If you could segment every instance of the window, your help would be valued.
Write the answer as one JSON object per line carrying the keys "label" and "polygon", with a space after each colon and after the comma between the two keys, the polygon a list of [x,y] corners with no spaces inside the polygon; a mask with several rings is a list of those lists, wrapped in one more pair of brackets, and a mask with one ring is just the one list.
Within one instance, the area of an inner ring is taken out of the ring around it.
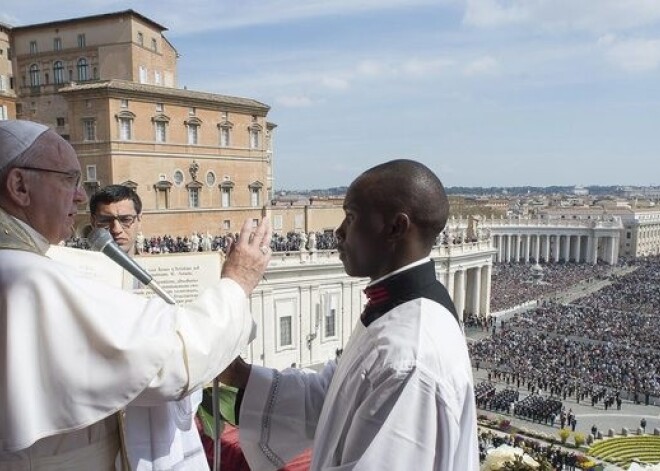
{"label": "window", "polygon": [[296,214],[294,217],[294,229],[299,230],[301,230],[303,226],[303,224],[304,216],[301,214]]}
{"label": "window", "polygon": [[231,205],[231,187],[225,186],[221,188],[221,207],[226,208],[230,207]]}
{"label": "window", "polygon": [[77,63],[77,77],[78,81],[85,81],[89,79],[88,74],[88,63],[86,58],[80,58]]}
{"label": "window", "polygon": [[194,107],[190,107],[189,110],[189,116],[195,116],[196,114],[196,108]]}
{"label": "window", "polygon": [[281,347],[290,346],[293,344],[292,333],[292,316],[283,316],[279,318],[279,344]]}
{"label": "window", "polygon": [[132,119],[125,117],[119,118],[119,122],[120,140],[128,141],[132,139]]}
{"label": "window", "polygon": [[250,147],[251,149],[255,149],[259,148],[259,141],[260,135],[259,130],[253,128],[253,129],[250,130]]}
{"label": "window", "polygon": [[182,171],[180,170],[175,170],[173,177],[174,183],[178,186],[182,184],[184,180],[184,175]]}
{"label": "window", "polygon": [[62,127],[65,126],[65,118],[63,117],[58,117],[57,116],[56,121],[58,127]]}
{"label": "window", "polygon": [[62,50],[62,42],[61,38],[57,37],[53,39],[53,47],[54,51],[58,51]]}
{"label": "window", "polygon": [[147,70],[145,66],[139,66],[139,82],[143,84],[147,83]]}
{"label": "window", "polygon": [[120,103],[120,107],[123,108],[128,108],[128,100],[126,99],[121,99]]}
{"label": "window", "polygon": [[151,48],[153,51],[157,51],[157,40],[156,38],[152,38],[151,41]]}
{"label": "window", "polygon": [[155,121],[155,138],[156,142],[162,143],[166,142],[166,122],[162,121]]}
{"label": "window", "polygon": [[220,128],[220,146],[223,147],[229,147],[230,143],[230,128],[225,126]]}
{"label": "window", "polygon": [[93,181],[91,182],[97,181],[97,178],[96,165],[87,165],[86,168],[86,181]]}
{"label": "window", "polygon": [[39,68],[37,64],[32,64],[29,69],[30,77],[30,86],[33,87],[38,87],[40,84],[40,72]]}
{"label": "window", "polygon": [[77,39],[77,43],[79,48],[83,48],[86,47],[86,39],[85,34],[78,34]]}
{"label": "window", "polygon": [[92,141],[96,140],[96,120],[92,118],[88,119],[83,119],[83,141]]}
{"label": "window", "polygon": [[327,338],[336,336],[337,308],[338,304],[338,297],[337,293],[327,294],[326,301],[324,320],[324,326],[323,335]]}
{"label": "window", "polygon": [[139,32],[137,34],[137,43],[141,46],[145,45],[144,44],[144,38],[143,33]]}
{"label": "window", "polygon": [[54,83],[56,84],[60,84],[64,83],[64,69],[62,61],[55,61],[53,65]]}
{"label": "window", "polygon": [[189,198],[189,207],[194,208],[198,208],[199,206],[199,188],[195,187],[190,187],[188,188]]}
{"label": "window", "polygon": [[85,106],[87,109],[91,109],[93,104],[92,105],[92,100],[85,100]]}
{"label": "window", "polygon": [[216,180],[216,176],[212,171],[208,171],[206,175],[206,184],[210,187],[214,185]]}
{"label": "window", "polygon": [[156,103],[156,112],[163,112],[164,110],[164,104],[162,103]]}
{"label": "window", "polygon": [[161,74],[159,71],[154,71],[154,83],[157,85],[162,85]]}
{"label": "window", "polygon": [[231,228],[231,224],[230,220],[225,219],[227,220],[223,220],[223,229],[226,230],[230,230]]}
{"label": "window", "polygon": [[0,91],[6,91],[8,86],[8,81],[6,76],[4,75],[0,75]]}
{"label": "window", "polygon": [[199,125],[192,123],[188,123],[187,128],[188,126],[188,144],[193,145],[197,145],[198,143]]}
{"label": "window", "polygon": [[256,188],[251,188],[250,191],[250,203],[252,207],[258,207],[260,204],[260,197],[259,199],[260,193],[260,189]]}
{"label": "window", "polygon": [[8,118],[8,113],[7,106],[5,105],[0,105],[0,120],[7,120]]}
{"label": "window", "polygon": [[281,215],[277,215],[273,216],[273,230],[276,231],[281,231],[283,226],[283,216]]}
{"label": "window", "polygon": [[38,52],[37,42],[35,41],[30,41],[29,45],[30,53],[31,54],[37,54]]}

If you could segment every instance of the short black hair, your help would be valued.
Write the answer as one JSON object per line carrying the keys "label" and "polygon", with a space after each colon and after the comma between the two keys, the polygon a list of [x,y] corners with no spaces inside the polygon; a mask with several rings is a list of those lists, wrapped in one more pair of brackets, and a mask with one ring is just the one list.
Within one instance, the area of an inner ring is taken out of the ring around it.
{"label": "short black hair", "polygon": [[106,205],[126,200],[132,200],[137,214],[141,214],[142,210],[142,203],[140,197],[134,189],[128,186],[122,185],[109,185],[100,189],[91,196],[89,205],[91,214],[95,215],[99,204]]}
{"label": "short black hair", "polygon": [[432,247],[438,235],[445,227],[449,213],[449,202],[442,183],[435,173],[422,163],[407,159],[397,159],[376,166],[364,172],[356,181],[368,179],[368,189],[369,199],[374,209],[388,213],[405,212],[418,228],[426,244]]}

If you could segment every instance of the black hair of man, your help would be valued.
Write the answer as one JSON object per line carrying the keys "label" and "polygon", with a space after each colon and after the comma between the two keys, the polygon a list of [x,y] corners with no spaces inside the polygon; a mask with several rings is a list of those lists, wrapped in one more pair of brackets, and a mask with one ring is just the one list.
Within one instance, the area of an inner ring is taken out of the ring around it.
{"label": "black hair of man", "polygon": [[96,216],[98,205],[107,205],[126,200],[132,200],[137,214],[141,214],[142,210],[142,203],[140,198],[136,191],[132,188],[124,185],[109,185],[102,188],[92,195],[89,205],[91,214]]}
{"label": "black hair of man", "polygon": [[411,221],[418,229],[423,238],[424,244],[430,249],[435,243],[438,235],[445,227],[449,213],[449,202],[442,183],[435,173],[423,164],[414,160],[404,159],[397,159],[376,166],[364,172],[355,182],[367,183],[366,188],[371,207],[380,212],[391,215],[401,212],[407,214]]}

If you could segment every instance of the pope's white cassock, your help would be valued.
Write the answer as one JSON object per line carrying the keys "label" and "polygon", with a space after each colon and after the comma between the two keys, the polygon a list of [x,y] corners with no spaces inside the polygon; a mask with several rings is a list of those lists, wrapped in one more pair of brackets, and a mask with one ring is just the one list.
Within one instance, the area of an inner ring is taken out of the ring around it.
{"label": "pope's white cassock", "polygon": [[282,372],[253,365],[240,407],[239,421],[241,446],[253,471],[277,469],[306,448],[313,446],[311,471],[328,470],[474,471],[478,469],[478,452],[475,408],[472,374],[465,340],[454,314],[454,307],[445,289],[435,278],[433,261],[426,259],[399,270],[385,279],[371,284],[366,290],[371,299],[338,362],[330,362],[319,374],[290,369]]}
{"label": "pope's white cassock", "polygon": [[84,470],[107,471],[114,470],[122,435],[116,413],[130,404],[152,404],[179,399],[185,394],[201,388],[226,367],[247,344],[254,325],[248,307],[246,294],[238,284],[228,279],[221,279],[215,287],[205,290],[197,300],[183,307],[172,306],[157,298],[148,300],[81,277],[73,270],[43,256],[48,247],[47,241],[28,226],[0,210],[0,470]]}

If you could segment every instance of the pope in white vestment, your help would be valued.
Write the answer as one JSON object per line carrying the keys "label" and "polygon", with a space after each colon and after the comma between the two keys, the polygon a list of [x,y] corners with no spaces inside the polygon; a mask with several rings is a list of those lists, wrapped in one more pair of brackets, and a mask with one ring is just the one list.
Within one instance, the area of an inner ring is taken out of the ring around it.
{"label": "pope in white vestment", "polygon": [[371,285],[367,290],[375,290],[379,302],[367,308],[354,330],[338,362],[329,362],[320,374],[291,369],[282,372],[253,365],[240,408],[240,444],[253,471],[278,469],[307,447],[313,446],[311,470],[435,470],[472,471],[478,469],[478,450],[473,382],[466,344],[446,291],[435,279],[433,262],[427,259],[403,268],[390,276]]}

